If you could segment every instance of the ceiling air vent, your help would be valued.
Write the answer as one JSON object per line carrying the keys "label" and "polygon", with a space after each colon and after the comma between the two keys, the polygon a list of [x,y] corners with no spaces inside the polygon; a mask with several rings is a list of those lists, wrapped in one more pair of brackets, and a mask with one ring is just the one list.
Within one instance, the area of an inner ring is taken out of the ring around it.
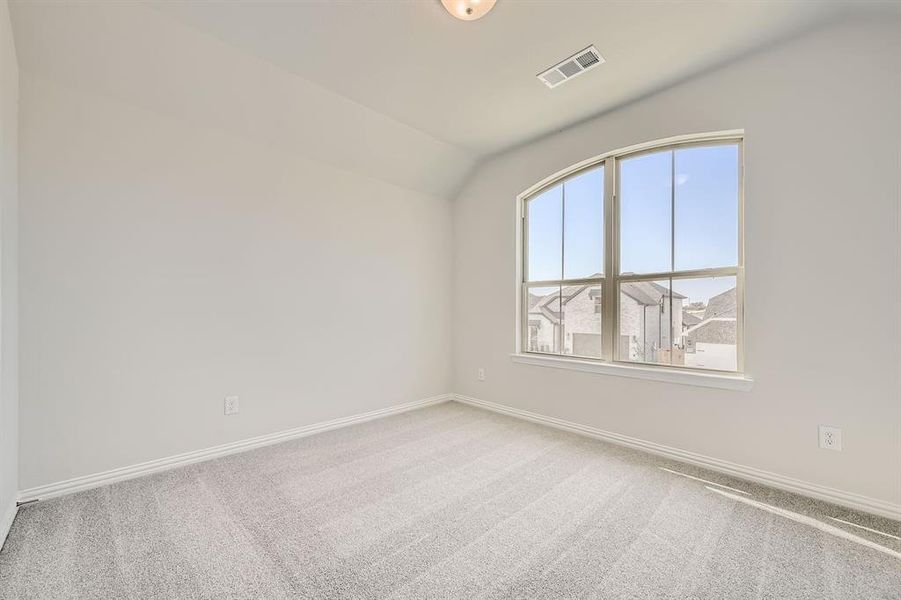
{"label": "ceiling air vent", "polygon": [[590,46],[537,75],[538,79],[550,88],[553,88],[568,80],[573,78],[605,62],[605,60],[594,46]]}

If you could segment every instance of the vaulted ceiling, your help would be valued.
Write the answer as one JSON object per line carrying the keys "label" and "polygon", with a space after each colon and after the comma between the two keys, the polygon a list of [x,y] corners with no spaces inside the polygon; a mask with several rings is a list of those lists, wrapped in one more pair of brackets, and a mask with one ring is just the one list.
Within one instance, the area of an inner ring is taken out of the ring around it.
{"label": "vaulted ceiling", "polygon": [[[449,17],[438,0],[379,2],[205,2],[180,0],[154,4],[157,9],[334,91],[477,155],[491,154],[613,107],[814,25],[833,14],[841,6],[834,2],[633,2],[570,0],[499,0],[490,14],[477,21],[463,22]],[[608,61],[601,68],[550,91],[534,75],[593,43]]]}
{"label": "vaulted ceiling", "polygon": [[[22,73],[42,77],[93,93],[100,93],[201,125],[219,126],[326,162],[438,196],[451,196],[479,159],[611,109],[837,17],[851,5],[843,2],[643,2],[498,0],[494,10],[481,20],[466,23],[449,17],[438,0],[390,1],[256,1],[182,0],[131,2],[12,0],[11,9]],[[534,77],[541,70],[593,43],[608,63],[551,91]]]}

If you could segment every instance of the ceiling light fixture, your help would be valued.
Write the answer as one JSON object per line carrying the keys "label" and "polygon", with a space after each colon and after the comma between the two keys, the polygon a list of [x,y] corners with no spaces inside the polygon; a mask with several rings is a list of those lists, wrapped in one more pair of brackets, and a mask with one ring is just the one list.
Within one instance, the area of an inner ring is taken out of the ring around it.
{"label": "ceiling light fixture", "polygon": [[494,6],[496,0],[441,0],[442,5],[451,15],[461,20],[470,21],[478,19],[488,13]]}

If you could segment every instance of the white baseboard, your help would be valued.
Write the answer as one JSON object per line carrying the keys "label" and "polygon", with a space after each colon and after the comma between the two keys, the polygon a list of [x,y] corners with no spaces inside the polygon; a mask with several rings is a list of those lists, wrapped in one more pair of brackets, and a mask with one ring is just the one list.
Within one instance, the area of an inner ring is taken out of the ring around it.
{"label": "white baseboard", "polygon": [[[458,394],[446,394],[360,414],[265,435],[125,467],[24,490],[19,493],[19,502],[56,497],[191,464],[380,418],[451,400],[567,431],[640,450],[794,493],[901,521],[901,505],[796,479],[778,474],[592,427]],[[4,540],[18,508],[14,504],[5,510],[0,521],[0,540]]]}
{"label": "white baseboard", "polygon": [[10,529],[18,510],[18,507],[14,499],[3,511],[0,522],[0,549],[5,542]]}
{"label": "white baseboard", "polygon": [[454,394],[455,401],[563,430],[648,452],[657,455],[702,467],[739,478],[752,481],[775,488],[888,518],[901,521],[901,505],[804,481],[770,472],[647,441],[552,417],[470,397]]}
{"label": "white baseboard", "polygon": [[44,500],[146,475],[257,448],[389,416],[454,399],[452,394],[445,394],[360,414],[282,431],[200,450],[194,451],[54,483],[24,490],[19,492],[19,501]]}

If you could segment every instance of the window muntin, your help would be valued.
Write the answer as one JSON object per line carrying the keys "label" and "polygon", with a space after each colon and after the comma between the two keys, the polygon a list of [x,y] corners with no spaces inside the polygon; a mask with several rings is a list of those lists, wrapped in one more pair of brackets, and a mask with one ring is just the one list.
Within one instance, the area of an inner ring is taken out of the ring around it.
{"label": "window muntin", "polygon": [[[521,351],[576,356],[590,359],[738,373],[742,367],[741,138],[733,137],[646,148],[640,152],[607,156],[556,181],[524,199],[524,290],[530,289],[524,313]],[[534,230],[541,240],[550,231],[559,233],[560,252],[529,241]],[[555,198],[554,211],[532,209],[535,198]],[[538,298],[540,289],[528,282],[540,282],[551,298]],[[553,344],[533,344],[527,341],[535,337],[553,340]],[[536,216],[553,220],[536,226],[531,221]],[[604,174],[616,173],[616,182],[604,182]],[[560,273],[561,278],[539,278]],[[545,266],[559,261],[560,268]],[[538,276],[530,267],[538,265]]]}
{"label": "window muntin", "polygon": [[541,191],[526,202],[527,220],[527,281],[558,282],[602,277],[604,266],[604,166],[584,170]]}
{"label": "window muntin", "polygon": [[601,323],[603,312],[594,310],[601,297],[605,256],[605,167],[595,165],[564,179],[532,196],[525,204],[525,237],[523,314],[528,326],[523,335],[525,351],[552,354],[562,354],[602,359]]}

